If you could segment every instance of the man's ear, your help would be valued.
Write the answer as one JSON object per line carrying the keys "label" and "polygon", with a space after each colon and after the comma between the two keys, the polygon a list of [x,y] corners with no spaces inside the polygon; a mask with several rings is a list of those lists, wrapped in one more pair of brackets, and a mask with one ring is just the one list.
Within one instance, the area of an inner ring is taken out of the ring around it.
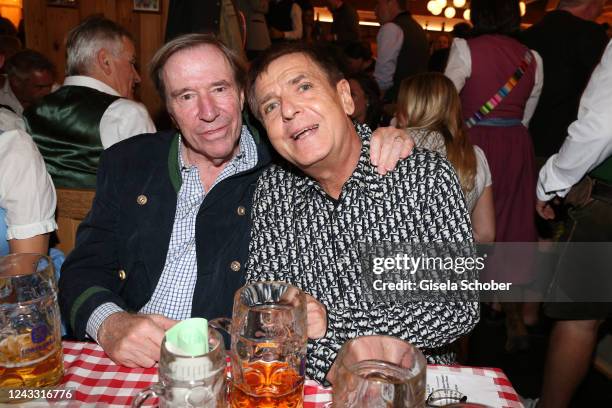
{"label": "man's ear", "polygon": [[112,71],[111,62],[111,55],[109,51],[104,48],[102,48],[97,52],[96,57],[96,61],[100,69],[107,75],[111,75]]}
{"label": "man's ear", "polygon": [[355,107],[354,102],[350,90],[350,86],[349,82],[345,79],[341,79],[336,85],[337,91],[344,109],[345,113],[349,116],[354,113]]}
{"label": "man's ear", "polygon": [[239,96],[240,108],[241,112],[244,108],[245,96],[245,94],[244,90],[241,90]]}

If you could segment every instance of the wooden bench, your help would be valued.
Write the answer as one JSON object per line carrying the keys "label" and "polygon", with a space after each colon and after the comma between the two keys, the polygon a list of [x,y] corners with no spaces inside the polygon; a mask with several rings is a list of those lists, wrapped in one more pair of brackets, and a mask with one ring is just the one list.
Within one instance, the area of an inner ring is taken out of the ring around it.
{"label": "wooden bench", "polygon": [[57,188],[57,209],[56,214],[58,227],[57,236],[59,240],[57,247],[66,255],[75,247],[77,228],[88,213],[92,205],[95,194],[95,190],[81,189]]}

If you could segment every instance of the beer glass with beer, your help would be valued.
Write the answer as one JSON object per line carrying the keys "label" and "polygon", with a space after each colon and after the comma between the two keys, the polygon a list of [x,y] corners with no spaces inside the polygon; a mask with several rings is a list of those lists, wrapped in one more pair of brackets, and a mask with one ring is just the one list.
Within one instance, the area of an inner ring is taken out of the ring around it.
{"label": "beer glass with beer", "polygon": [[54,385],[61,381],[63,374],[63,360],[60,330],[60,315],[57,300],[57,289],[51,260],[46,256],[34,254],[15,254],[0,258],[0,402],[8,402],[8,397],[2,393],[2,388],[36,388]]}
{"label": "beer glass with beer", "polygon": [[415,347],[409,343],[400,339],[388,336],[375,335],[361,337],[350,340],[343,345],[332,368],[330,375],[333,385],[333,408],[356,408],[360,407],[379,408],[418,408],[425,407],[426,379],[426,360],[422,353]]}
{"label": "beer glass with beer", "polygon": [[235,408],[299,408],[303,406],[303,395],[306,349],[307,345],[306,312],[306,296],[302,291],[291,285],[281,282],[256,282],[242,288],[235,294],[232,320],[226,319],[215,319],[211,324],[226,329],[231,335],[231,350],[230,354],[232,374],[230,396],[230,407]]}

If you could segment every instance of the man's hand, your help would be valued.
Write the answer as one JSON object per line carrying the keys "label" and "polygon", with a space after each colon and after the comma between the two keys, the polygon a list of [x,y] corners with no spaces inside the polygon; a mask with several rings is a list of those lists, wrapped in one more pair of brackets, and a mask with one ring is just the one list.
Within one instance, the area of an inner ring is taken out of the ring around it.
{"label": "man's hand", "polygon": [[536,203],[536,210],[539,215],[544,219],[549,220],[551,220],[555,218],[555,214],[554,210],[550,204],[550,202],[540,201],[542,200],[537,200]]}
{"label": "man's hand", "polygon": [[151,367],[159,360],[161,344],[166,331],[178,322],[159,315],[144,315],[130,314],[126,312],[113,313],[103,322],[98,331],[98,342],[107,354],[116,364],[131,367]]}
{"label": "man's hand", "polygon": [[323,337],[327,330],[327,314],[325,305],[319,302],[313,297],[307,294],[306,295],[307,301],[306,305],[307,311],[307,334],[310,339],[317,339]]}
{"label": "man's hand", "polygon": [[377,170],[380,175],[384,175],[389,171],[393,170],[397,165],[399,159],[404,159],[410,155],[414,146],[414,142],[411,136],[403,129],[399,129],[392,127],[383,127],[377,129],[372,136],[370,144],[370,158],[373,165],[377,166]]}

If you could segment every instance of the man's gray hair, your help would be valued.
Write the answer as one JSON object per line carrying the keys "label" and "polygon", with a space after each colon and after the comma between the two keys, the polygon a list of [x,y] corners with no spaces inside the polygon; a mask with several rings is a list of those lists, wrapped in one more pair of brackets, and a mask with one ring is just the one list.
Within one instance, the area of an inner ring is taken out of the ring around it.
{"label": "man's gray hair", "polygon": [[66,75],[85,75],[89,74],[98,53],[100,49],[104,48],[116,56],[121,52],[123,38],[127,38],[133,42],[133,37],[127,30],[116,23],[100,15],[95,15],[86,19],[71,30],[68,34],[66,44],[67,59],[66,70]]}

